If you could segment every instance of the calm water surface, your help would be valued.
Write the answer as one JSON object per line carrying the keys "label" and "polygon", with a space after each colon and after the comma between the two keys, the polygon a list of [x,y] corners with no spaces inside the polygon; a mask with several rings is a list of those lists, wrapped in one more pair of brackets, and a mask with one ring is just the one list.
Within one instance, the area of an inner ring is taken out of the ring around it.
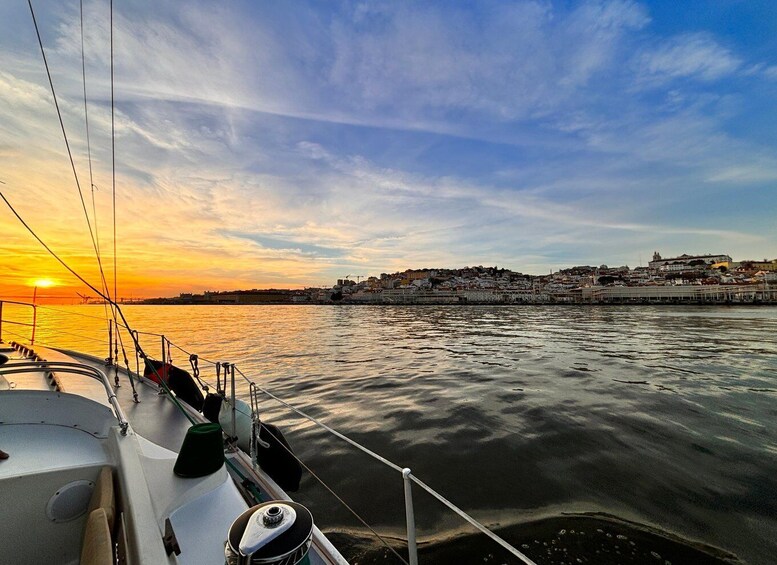
{"label": "calm water surface", "polygon": [[[607,524],[633,522],[670,539],[676,537],[724,550],[746,564],[777,563],[777,308],[614,307],[513,307],[125,306],[126,315],[137,330],[164,333],[177,344],[208,359],[235,362],[261,385],[398,464],[410,467],[416,475],[482,521],[498,528],[539,563],[671,563],[667,548],[639,538],[639,531],[611,536]],[[401,534],[404,526],[401,477],[268,400],[262,418],[281,426],[298,455],[373,526],[388,534]],[[89,316],[102,316],[102,305],[39,310],[40,341],[106,354],[102,322]],[[360,530],[358,522],[307,474],[296,498],[309,506],[324,530]],[[415,491],[418,526],[427,540],[470,530],[434,500]],[[466,538],[467,558],[481,562],[507,562],[490,542]],[[456,540],[428,546],[438,562],[454,562],[449,554]],[[159,338],[143,335],[141,341],[151,354],[159,356]],[[188,366],[187,355],[173,349],[173,361]],[[203,375],[215,381],[213,369],[204,364]],[[378,559],[363,548],[362,562]],[[675,551],[674,564],[685,559]]]}

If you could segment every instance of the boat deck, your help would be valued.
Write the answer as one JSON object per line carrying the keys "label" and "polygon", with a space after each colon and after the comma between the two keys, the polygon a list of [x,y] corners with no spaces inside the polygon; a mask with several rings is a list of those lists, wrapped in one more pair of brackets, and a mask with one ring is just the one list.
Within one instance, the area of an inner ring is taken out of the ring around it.
{"label": "boat deck", "polygon": [[[139,402],[135,402],[128,372],[120,368],[118,372],[120,386],[112,388],[131,428],[137,435],[174,453],[178,453],[191,423],[187,414],[176,405],[167,394],[159,394],[159,386],[154,382],[132,374]],[[288,499],[286,493],[268,476],[251,466],[250,457],[238,450],[228,454],[231,465],[240,469],[238,482],[247,477],[257,485],[262,494],[262,498],[273,499]],[[81,375],[54,372],[62,391],[84,397],[109,407],[108,395],[102,383],[95,379]],[[112,385],[116,374],[116,367],[106,366],[104,359],[70,350],[58,350],[35,346],[35,352],[40,358],[53,363],[57,362],[74,361],[94,367],[105,373]],[[312,565],[348,565],[346,561],[316,527],[309,558]],[[55,391],[44,370],[33,371],[23,377],[31,380],[18,388]],[[204,421],[202,415],[189,408],[188,413],[197,421]],[[104,461],[99,457],[94,457],[95,469]],[[14,356],[18,362],[22,360],[22,355],[17,352]],[[34,387],[32,381],[39,382]]]}
{"label": "boat deck", "polygon": [[38,425],[34,426],[8,426],[0,426],[0,444],[6,452],[13,455],[0,465],[0,480],[8,478],[17,478],[39,473],[43,470],[50,472],[80,467],[98,467],[108,464],[108,459],[99,439],[83,431],[63,426]]}
{"label": "boat deck", "polygon": [[[153,382],[133,374],[133,378],[139,402],[134,401],[132,388],[126,369],[119,368],[119,387],[114,387],[114,391],[132,429],[139,435],[173,452],[178,452],[188,429],[192,424],[185,415],[171,400],[166,394],[159,395],[159,387]],[[110,381],[114,383],[115,367],[105,365],[105,361],[96,357],[72,351],[58,351],[35,347],[43,358],[51,359],[57,355],[65,354],[81,362],[99,369],[107,374]]]}
{"label": "boat deck", "polygon": [[[139,403],[134,402],[132,390],[126,369],[119,369],[120,386],[114,389],[131,427],[140,435],[159,445],[177,453],[191,424],[188,419],[166,394],[160,395],[158,384],[133,374]],[[309,558],[312,565],[348,565],[346,561],[316,527]],[[267,477],[254,472],[248,473],[255,481],[268,499],[289,499],[279,486]],[[115,368],[107,367],[102,359],[72,351],[61,351],[73,358],[105,371],[113,383]],[[237,451],[229,459],[235,463],[240,464],[241,455]],[[243,454],[244,462],[248,459]]]}

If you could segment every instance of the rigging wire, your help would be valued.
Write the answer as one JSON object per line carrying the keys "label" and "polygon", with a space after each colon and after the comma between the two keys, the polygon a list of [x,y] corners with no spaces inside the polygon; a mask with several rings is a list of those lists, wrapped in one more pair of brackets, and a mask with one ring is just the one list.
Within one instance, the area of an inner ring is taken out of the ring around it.
{"label": "rigging wire", "polygon": [[63,261],[37,234],[19,214],[2,192],[0,192],[0,197],[4,201],[11,211],[22,224],[46,250],[51,255],[67,270],[90,289],[106,300],[113,302],[113,301],[90,283]]}
{"label": "rigging wire", "polygon": [[[104,320],[104,317],[51,306],[41,305],[37,305],[38,309],[48,310],[65,314],[100,320]],[[189,356],[193,354],[192,352],[178,345],[170,340],[167,340],[170,346]],[[137,334],[162,337],[162,334],[137,330]],[[215,366],[217,362],[201,356],[197,355],[198,359]],[[117,323],[119,327],[128,331],[136,331],[131,328],[121,323]],[[20,295],[19,298],[27,298],[27,295]]]}
{"label": "rigging wire", "polygon": [[113,218],[113,266],[114,298],[118,300],[117,291],[117,255],[116,232],[116,182],[115,159],[115,109],[114,86],[114,37],[113,32],[114,28],[113,23],[113,0],[110,0],[110,64],[111,86],[111,149],[112,171]]}
{"label": "rigging wire", "polygon": [[[193,355],[192,353],[174,343],[169,340],[168,339],[168,344],[184,353],[185,354],[190,356]],[[198,359],[202,361],[204,361],[210,364],[215,365],[217,362],[208,359],[197,355]]]}
{"label": "rigging wire", "polygon": [[[91,151],[90,134],[88,111],[88,103],[85,68],[85,52],[84,29],[83,6],[83,0],[79,0],[80,24],[81,54],[84,107],[85,127],[87,146],[87,153],[89,169],[89,179],[90,183],[95,239],[96,252],[99,260],[101,261],[101,251],[95,199],[95,190],[96,186],[93,177],[93,168]],[[108,318],[108,306],[104,301],[103,303],[106,321]],[[103,289],[107,292],[108,289],[104,274],[102,278]]]}
{"label": "rigging wire", "polygon": [[[121,318],[126,328],[130,328],[129,324],[123,312],[117,303],[90,283],[73,269],[48,246],[19,214],[2,192],[0,192],[0,197],[5,203],[20,222],[29,232],[46,250],[53,257],[68,271],[86,286],[112,305]],[[139,341],[133,337],[133,343],[144,359],[146,356],[140,345]]]}
{"label": "rigging wire", "polygon": [[[89,341],[103,344],[107,344],[109,341],[102,339],[84,335],[64,330],[47,328],[43,331],[50,334],[64,335],[77,338],[77,339]],[[36,335],[36,342],[40,342],[43,340]]]}
{"label": "rigging wire", "polygon": [[[113,247],[114,255],[113,259],[114,275],[114,299],[111,299],[104,273],[101,258],[87,210],[81,187],[58,102],[35,13],[32,4],[32,0],[28,0],[29,7],[56,109],[83,210],[97,259],[101,279],[105,293],[101,292],[64,262],[34,231],[22,218],[2,193],[0,195],[16,217],[35,238],[55,259],[78,279],[105,300],[111,304],[114,322],[118,323],[117,313],[129,330],[129,324],[117,302],[116,221],[115,160],[115,113],[114,80],[113,17],[113,0],[110,1],[110,55],[111,77],[111,139],[113,203]],[[146,356],[134,334],[133,341],[136,348],[145,360]],[[172,395],[168,387],[163,383],[165,390],[175,403],[179,403]]]}
{"label": "rigging wire", "polygon": [[9,334],[20,339],[24,341],[28,341],[28,336],[26,336],[4,328],[2,333]]}
{"label": "rigging wire", "polygon": [[[66,314],[101,320],[106,319],[102,316],[93,315],[75,311],[68,310],[64,308],[59,308],[51,306],[47,306],[39,304],[35,306],[39,309],[49,310]],[[39,299],[43,296],[38,295]]]}
{"label": "rigging wire", "polygon": [[[267,390],[257,386],[256,388],[268,396],[304,418],[316,424],[327,431],[389,467],[398,472],[403,473],[403,468],[383,457],[330,427],[322,422],[276,396]],[[234,369],[249,383],[253,382],[237,367]]]}
{"label": "rigging wire", "polygon": [[[111,300],[100,257],[99,247],[89,217],[57,98],[43,44],[31,0],[27,0],[30,10],[62,132],[88,228],[96,255],[105,294],[91,284],[68,265],[45,243],[25,221],[0,191],[0,196],[20,222],[47,251],[64,267],[80,281],[112,305],[114,321],[118,313],[129,330],[129,325],[121,309],[116,302],[117,289],[116,194],[115,161],[115,115],[114,70],[113,13],[113,0],[110,1],[110,56],[111,78],[111,143],[112,165],[113,221],[113,236],[114,300]],[[393,468],[400,470],[399,467],[367,449],[285,402],[267,391],[261,391],[298,413],[315,422],[335,435],[357,447]],[[96,223],[96,207],[94,207],[94,186],[92,172],[91,154],[88,130],[88,116],[86,92],[84,46],[83,33],[83,4],[81,0],[81,21],[82,71],[84,79],[84,97],[85,115],[87,122],[87,141],[89,157],[90,179]],[[383,542],[402,562],[407,563],[402,557],[339,496],[303,462],[292,453],[295,458],[334,496]],[[178,408],[193,422],[193,420],[171,393],[164,380],[160,378],[160,383]],[[415,482],[428,491],[432,490],[416,478]],[[138,341],[133,337],[137,349],[145,356]],[[122,343],[122,348],[126,363],[126,354]],[[238,369],[243,378],[247,377]]]}
{"label": "rigging wire", "polygon": [[[119,368],[118,347],[120,346],[123,357],[126,370],[133,393],[133,398],[136,403],[139,403],[138,396],[131,370],[130,371],[129,361],[119,326],[118,322],[115,321],[114,324],[116,328],[116,337],[117,335],[115,354],[116,360],[115,364],[116,372],[116,382],[118,387],[118,376]],[[128,332],[132,331],[131,329],[127,328]]]}
{"label": "rigging wire", "polygon": [[[105,300],[110,302],[116,313],[120,316],[126,328],[130,328],[129,324],[123,312],[117,303],[99,290],[80,275],[55,253],[37,234],[18,213],[2,192],[0,192],[0,196],[15,216],[39,243],[64,267],[79,280],[89,288]],[[163,388],[172,401],[181,408],[179,401],[173,396],[168,386],[159,375],[156,369],[151,367],[158,378]],[[130,333],[135,347],[143,359],[147,357],[135,335],[130,331]],[[130,380],[134,393],[135,391],[134,384],[130,376]],[[193,424],[194,420],[187,413],[186,415]]]}
{"label": "rigging wire", "polygon": [[80,27],[81,53],[83,88],[84,106],[85,126],[87,146],[87,153],[89,168],[89,177],[91,190],[93,210],[93,215],[95,226],[97,248],[99,254],[99,232],[97,228],[97,223],[95,201],[94,195],[95,187],[93,176],[93,172],[91,152],[89,123],[88,114],[87,94],[85,68],[84,26],[83,17],[83,0],[80,0]]}
{"label": "rigging wire", "polygon": [[92,242],[97,258],[98,266],[102,277],[104,280],[104,273],[100,256],[89,216],[74,161],[63,120],[51,74],[45,52],[37,21],[32,4],[32,0],[28,0],[28,4],[31,14],[48,79],[65,144],[70,162],[75,181]]}

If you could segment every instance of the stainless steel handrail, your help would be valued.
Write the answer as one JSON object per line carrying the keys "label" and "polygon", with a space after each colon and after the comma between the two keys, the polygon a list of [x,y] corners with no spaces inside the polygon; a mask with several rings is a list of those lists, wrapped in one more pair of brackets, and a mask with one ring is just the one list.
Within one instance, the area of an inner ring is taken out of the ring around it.
{"label": "stainless steel handrail", "polygon": [[11,374],[29,373],[33,370],[69,373],[88,376],[100,381],[103,385],[106,391],[109,403],[112,407],[120,427],[122,435],[126,435],[129,424],[106,374],[99,369],[82,363],[59,361],[24,361],[0,367],[0,375]]}

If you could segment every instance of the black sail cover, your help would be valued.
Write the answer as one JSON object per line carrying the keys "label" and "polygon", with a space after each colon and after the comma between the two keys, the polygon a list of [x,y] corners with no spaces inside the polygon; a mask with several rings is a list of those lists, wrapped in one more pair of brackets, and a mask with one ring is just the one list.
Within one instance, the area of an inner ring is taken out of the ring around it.
{"label": "black sail cover", "polygon": [[146,359],[146,365],[143,376],[159,383],[159,376],[175,394],[177,398],[185,402],[198,411],[202,410],[204,399],[202,392],[197,384],[188,372],[168,363],[164,364],[159,361]]}
{"label": "black sail cover", "polygon": [[277,426],[262,422],[259,436],[262,441],[270,446],[264,448],[261,444],[257,445],[257,458],[260,466],[284,491],[293,492],[298,491],[302,473],[302,467],[294,456],[291,447]]}

